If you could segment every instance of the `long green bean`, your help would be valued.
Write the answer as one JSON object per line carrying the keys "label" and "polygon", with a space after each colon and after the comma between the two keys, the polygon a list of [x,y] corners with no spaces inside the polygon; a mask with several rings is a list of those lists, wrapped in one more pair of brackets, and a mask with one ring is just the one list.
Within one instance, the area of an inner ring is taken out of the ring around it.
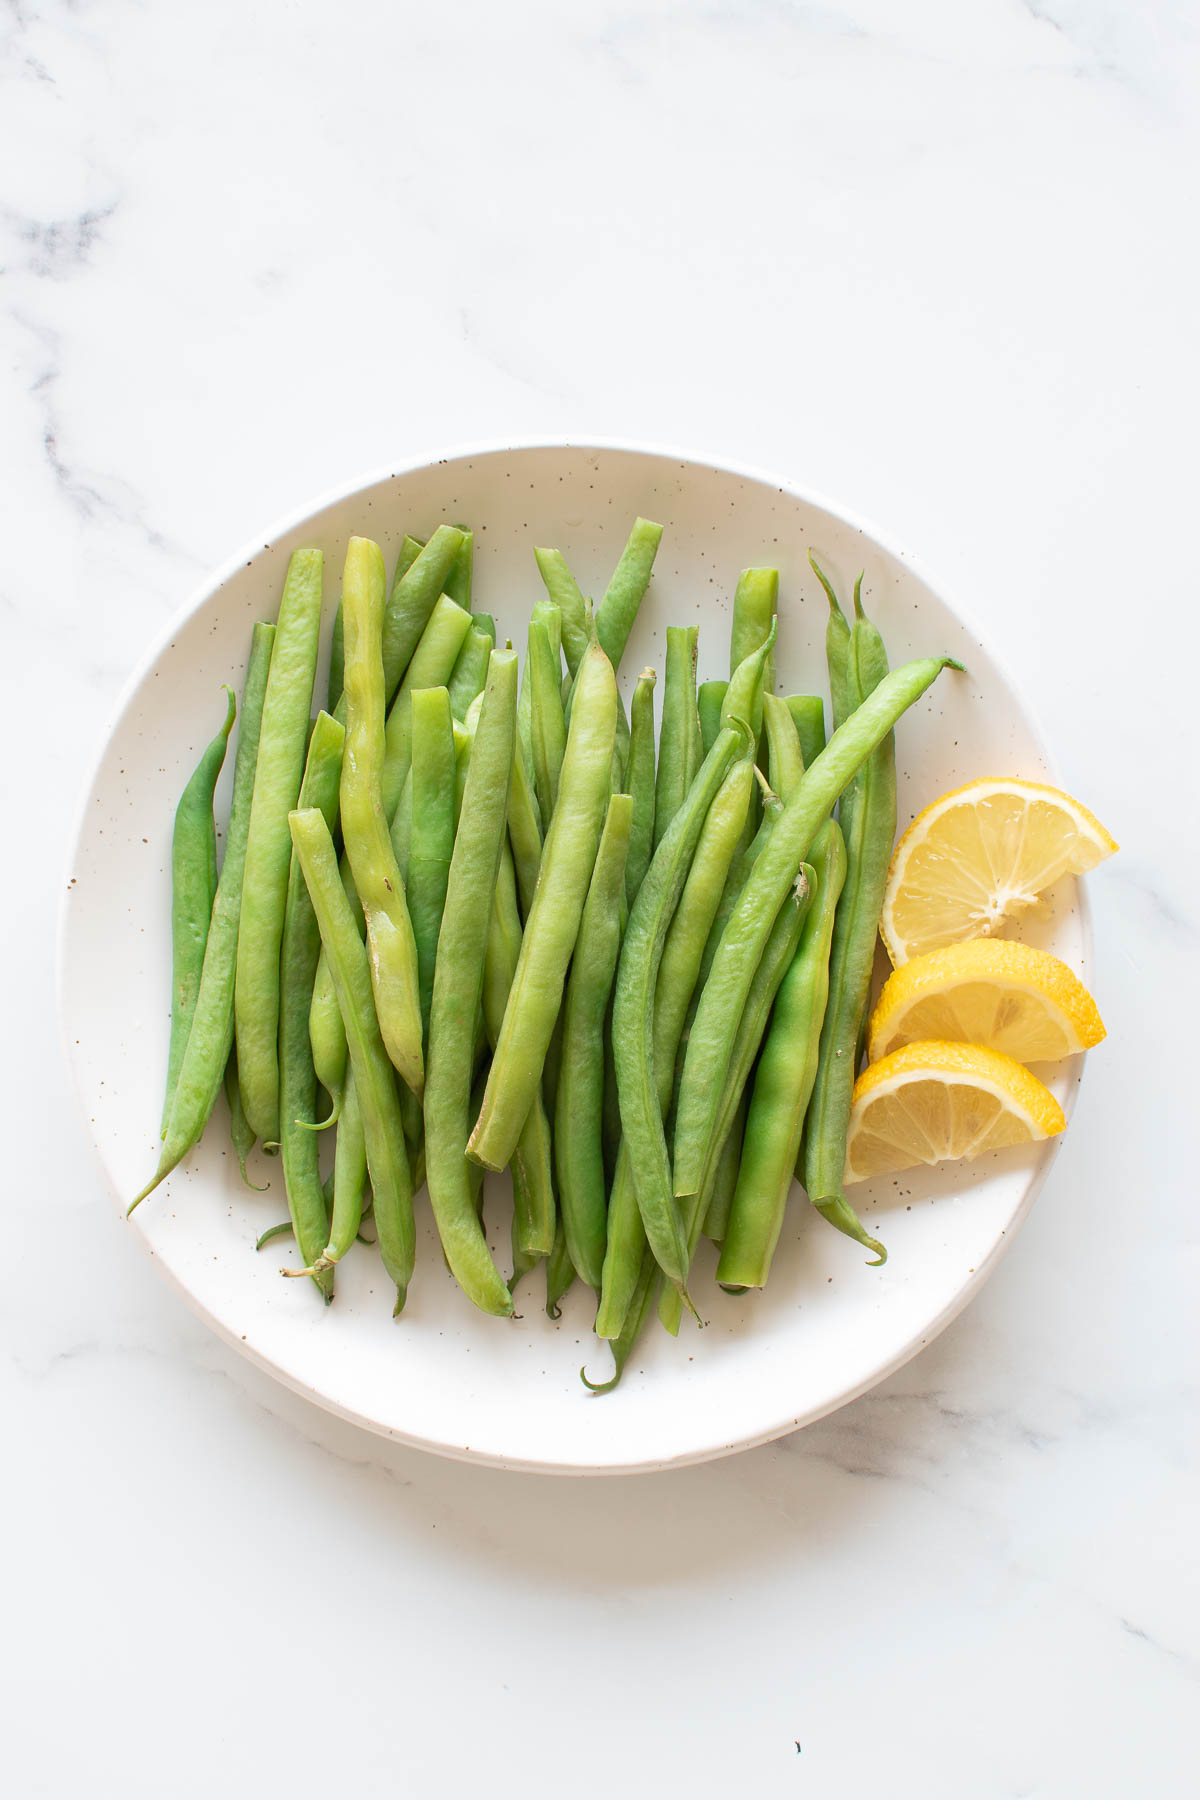
{"label": "long green bean", "polygon": [[519,960],[479,1119],[471,1135],[468,1152],[485,1167],[501,1168],[509,1161],[540,1080],[549,1042],[561,1005],[563,986],[574,946],[607,807],[617,706],[616,683],[611,663],[598,644],[592,644],[581,662],[555,811],[544,848],[540,874],[524,932]]}
{"label": "long green bean", "polygon": [[346,739],[340,786],[341,820],[347,855],[364,912],[373,992],[381,1035],[392,1062],[414,1094],[419,1098],[424,1086],[423,1040],[417,950],[402,879],[388,833],[382,789],[385,738],[382,664],[379,647],[385,588],[384,563],[378,545],[366,538],[350,538],[343,581],[345,661]]}
{"label": "long green bean", "polygon": [[717,1276],[723,1286],[738,1290],[765,1285],[781,1229],[816,1072],[821,1030],[829,989],[829,951],[836,911],[846,874],[846,851],[838,823],[830,818],[813,841],[812,862],[816,875],[816,895],[808,915],[799,947],[781,985],[753,1083],[742,1160],[730,1209]]}
{"label": "long green bean", "polygon": [[701,741],[696,692],[696,666],[698,627],[666,627],[666,652],[663,708],[655,789],[654,844],[656,850],[686,795],[697,768]]}
{"label": "long green bean", "polygon": [[653,847],[655,796],[655,744],[653,698],[656,677],[653,668],[646,668],[639,677],[631,705],[630,744],[625,786],[632,799],[632,817],[625,879],[627,905],[632,905],[648,867]]}
{"label": "long green bean", "polygon": [[[888,732],[861,765],[839,807],[846,852],[846,876],[833,927],[829,959],[829,989],[804,1149],[804,1185],[815,1208],[835,1227],[873,1251],[877,1262],[886,1260],[886,1250],[866,1232],[843,1192],[842,1178],[853,1085],[870,990],[879,919],[896,828],[895,736]],[[852,697],[858,699],[860,713],[888,679],[886,654],[880,635],[861,609],[861,577],[855,589],[855,622],[851,632],[845,681]]]}
{"label": "long green bean", "polygon": [[413,728],[411,782],[411,822],[408,866],[405,876],[409,909],[417,952],[420,1004],[424,1030],[427,1038],[437,949],[454,840],[455,752],[450,698],[445,688],[416,690],[412,697]]}
{"label": "long green bean", "polygon": [[562,647],[570,677],[574,677],[587,647],[589,638],[588,605],[572,573],[558,549],[537,547],[533,552],[550,600],[559,608],[562,619]]}
{"label": "long green bean", "polygon": [[698,689],[698,711],[701,729],[702,753],[707,755],[721,728],[723,703],[729,683],[724,680],[711,680],[701,683]]}
{"label": "long green bean", "polygon": [[[333,1296],[332,1274],[325,1266],[317,1267],[330,1232],[318,1164],[319,1140],[308,1127],[316,1109],[316,1076],[309,1030],[309,1006],[321,941],[319,928],[297,853],[292,851],[281,946],[279,1048],[280,1080],[280,1147],[289,1212],[300,1254],[327,1303]],[[322,711],[314,724],[299,794],[298,810],[317,808],[331,832],[337,820],[339,787],[346,734],[341,724]]]}
{"label": "long green bean", "polygon": [[247,838],[236,964],[235,1013],[240,1091],[246,1118],[259,1140],[274,1142],[279,1138],[279,958],[291,852],[286,818],[297,802],[304,763],[320,631],[323,557],[318,550],[298,550],[291,555],[281,603],[262,717],[260,742]]}
{"label": "long green bean", "polygon": [[328,958],[346,1027],[350,1061],[361,1115],[373,1198],[373,1215],[384,1265],[397,1290],[396,1315],[403,1309],[414,1260],[415,1234],[412,1207],[412,1174],[405,1142],[395,1074],[383,1044],[375,1012],[368,961],[339,873],[333,843],[324,817],[317,808],[292,813],[289,824]]}
{"label": "long green bean", "polygon": [[[518,660],[512,651],[495,651],[489,665],[488,680],[471,750],[449,877],[434,979],[425,1101],[427,1181],[442,1244],[452,1271],[469,1298],[484,1311],[507,1317],[513,1311],[510,1293],[491,1257],[474,1206],[466,1157],[475,1041],[492,909],[480,899],[494,893],[503,845],[506,809],[498,801],[508,790],[514,758]],[[529,1109],[526,1103],[503,1161],[507,1162]]]}
{"label": "long green bean", "polygon": [[242,700],[230,814],[226,833],[224,858],[214,901],[198,995],[157,1168],[147,1184],[130,1203],[130,1214],[200,1140],[221,1087],[234,1037],[234,1001],[237,949],[247,833],[255,776],[262,713],[276,630],[273,624],[255,624]]}
{"label": "long green bean", "polygon": [[602,1138],[604,1083],[604,1027],[621,940],[621,899],[632,818],[632,800],[627,794],[612,795],[584,907],[566,991],[563,1034],[555,1116],[555,1151],[559,1199],[571,1263],[587,1284],[600,1291],[605,1246],[607,1205]]}

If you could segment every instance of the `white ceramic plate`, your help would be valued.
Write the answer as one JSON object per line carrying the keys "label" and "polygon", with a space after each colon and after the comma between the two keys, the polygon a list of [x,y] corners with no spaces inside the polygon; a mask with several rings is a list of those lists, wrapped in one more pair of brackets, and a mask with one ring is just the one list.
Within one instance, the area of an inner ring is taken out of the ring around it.
{"label": "white ceramic plate", "polygon": [[[672,455],[609,447],[555,445],[474,451],[378,477],[299,514],[204,584],[127,688],[90,785],[69,876],[60,947],[61,1009],[68,1051],[87,1128],[121,1209],[152,1169],[169,1028],[169,834],[179,789],[223,712],[222,682],[241,682],[253,619],[274,617],[290,551],[313,544],[326,553],[326,610],[331,614],[348,536],[373,535],[390,561],[406,528],[424,536],[442,519],[474,526],[477,601],[520,646],[539,585],[532,546],[561,546],[586,590],[599,594],[637,512],[666,525],[650,592],[624,661],[626,694],[644,663],[662,664],[665,622],[700,621],[700,678],[727,674],[730,595],[740,567],[765,562],[780,567],[779,692],[825,690],[823,640],[827,606],[805,560],[814,547],[848,596],[857,569],[894,664],[916,654],[951,652],[970,673],[943,675],[898,728],[901,827],[934,796],[981,773],[1054,778],[1026,707],[968,626],[907,562],[860,526],[772,479]],[[253,1250],[260,1231],[286,1214],[277,1163],[255,1157],[263,1196],[240,1185],[221,1101],[201,1147],[128,1223],[178,1290],[223,1338],[299,1392],[372,1430],[448,1455],[512,1467],[568,1472],[612,1472],[682,1465],[770,1439],[828,1413],[893,1371],[941,1330],[983,1281],[1027,1211],[1055,1150],[1053,1145],[856,1188],[854,1202],[891,1252],[886,1268],[867,1268],[862,1250],[824,1225],[795,1189],[768,1289],[737,1300],[716,1289],[707,1251],[694,1289],[708,1323],[673,1340],[650,1328],[616,1392],[595,1398],[579,1382],[580,1364],[607,1375],[608,1353],[591,1338],[589,1296],[576,1285],[557,1324],[543,1314],[540,1272],[518,1289],[518,1319],[500,1322],[475,1313],[444,1271],[425,1195],[418,1200],[418,1265],[403,1318],[393,1323],[388,1286],[374,1253],[354,1252],[339,1272],[336,1304],[323,1308],[310,1284],[279,1279],[291,1243]],[[1074,883],[1064,884],[1038,937],[1087,977],[1088,927]],[[501,1181],[488,1207],[492,1238],[504,1267],[510,1204]],[[1077,1061],[1050,1073],[1068,1111],[1080,1075]]]}

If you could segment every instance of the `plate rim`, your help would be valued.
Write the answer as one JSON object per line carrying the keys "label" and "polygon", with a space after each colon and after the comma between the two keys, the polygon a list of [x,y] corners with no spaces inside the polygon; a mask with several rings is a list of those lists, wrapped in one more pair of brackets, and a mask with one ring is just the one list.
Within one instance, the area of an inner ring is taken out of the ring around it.
{"label": "plate rim", "polygon": [[[439,449],[379,467],[327,489],[285,514],[202,577],[150,641],[105,714],[80,786],[67,841],[66,878],[61,884],[55,933],[55,997],[59,1039],[80,1124],[93,1159],[124,1224],[126,1215],[96,1138],[88,1126],[80,1073],[72,1052],[67,1017],[66,957],[71,905],[70,872],[79,857],[96,782],[113,735],[138,689],[183,625],[242,568],[310,518],[373,487],[444,464],[513,453],[566,451],[640,456],[697,467],[762,485],[832,516],[909,569],[973,637],[1005,685],[1017,697],[1049,780],[1061,786],[1061,776],[1041,723],[1003,657],[998,656],[970,609],[950,602],[925,560],[899,547],[890,534],[819,490],[757,465],[672,445],[590,436],[539,436],[486,439]],[[515,1472],[572,1477],[648,1474],[697,1465],[767,1444],[826,1418],[884,1382],[938,1338],[990,1278],[1024,1224],[1060,1152],[1062,1135],[1043,1144],[1041,1157],[1008,1228],[942,1310],[891,1356],[830,1401],[741,1438],[707,1445],[666,1458],[592,1464],[509,1457],[397,1430],[316,1390],[229,1329],[156,1253],[144,1232],[134,1233],[143,1252],[199,1320],[237,1353],[309,1403],[389,1441],[457,1461]],[[1092,913],[1085,881],[1075,878],[1075,902],[1084,960],[1094,962]],[[1087,1059],[1083,1052],[1063,1105],[1068,1123],[1075,1109]]]}

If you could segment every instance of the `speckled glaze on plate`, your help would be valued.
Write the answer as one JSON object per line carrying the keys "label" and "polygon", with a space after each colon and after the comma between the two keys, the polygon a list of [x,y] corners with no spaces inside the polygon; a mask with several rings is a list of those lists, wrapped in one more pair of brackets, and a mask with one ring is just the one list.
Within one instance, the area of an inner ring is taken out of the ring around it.
{"label": "speckled glaze on plate", "polygon": [[[661,666],[666,622],[700,623],[700,677],[726,675],[731,594],[740,567],[765,562],[780,567],[779,692],[826,691],[823,650],[826,603],[806,564],[813,547],[848,595],[857,569],[865,569],[864,597],[895,662],[944,651],[966,663],[968,675],[944,674],[898,727],[900,828],[936,795],[981,773],[1055,779],[1022,698],[968,625],[909,563],[860,524],[778,480],[665,451],[557,444],[471,450],[370,478],[297,514],[204,583],[128,685],[88,786],[61,919],[59,971],[63,1031],[84,1119],[115,1202],[123,1207],[153,1166],[168,1034],[170,829],[180,786],[223,713],[221,683],[242,678],[253,620],[274,617],[290,551],[313,544],[326,553],[326,623],[333,613],[346,541],[355,532],[377,537],[390,564],[405,529],[424,536],[443,520],[474,526],[476,537],[476,600],[522,648],[529,606],[541,591],[532,546],[562,547],[585,590],[599,594],[637,512],[666,525],[653,582],[625,657],[622,681],[627,697],[643,664]],[[616,1392],[595,1398],[580,1384],[579,1368],[606,1375],[609,1355],[592,1337],[590,1297],[577,1283],[556,1323],[545,1317],[539,1272],[517,1289],[518,1318],[503,1323],[475,1313],[444,1271],[425,1195],[418,1198],[418,1269],[398,1322],[375,1254],[355,1252],[340,1269],[336,1304],[323,1309],[309,1283],[282,1281],[277,1269],[296,1252],[278,1240],[256,1256],[255,1238],[286,1213],[277,1162],[255,1155],[255,1179],[272,1184],[260,1195],[240,1185],[221,1100],[202,1145],[128,1223],[177,1290],[233,1346],[317,1404],[406,1444],[495,1465],[567,1473],[621,1472],[684,1465],[768,1440],[829,1413],[901,1366],[948,1323],[988,1275],[1028,1210],[1054,1155],[1054,1144],[859,1186],[854,1201],[891,1253],[884,1269],[867,1268],[862,1251],[822,1223],[795,1188],[768,1290],[735,1300],[716,1289],[707,1246],[693,1287],[707,1323],[672,1340],[650,1328]],[[1030,935],[1087,977],[1089,934],[1081,893],[1067,881]],[[505,1267],[511,1195],[503,1177],[489,1183],[489,1234]],[[1070,1114],[1083,1059],[1043,1072]],[[230,757],[217,801],[227,805]]]}

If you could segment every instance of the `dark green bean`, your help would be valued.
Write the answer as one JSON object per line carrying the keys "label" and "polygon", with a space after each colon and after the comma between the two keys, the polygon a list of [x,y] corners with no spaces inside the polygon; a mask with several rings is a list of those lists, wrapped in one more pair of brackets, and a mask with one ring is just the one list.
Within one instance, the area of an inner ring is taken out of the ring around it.
{"label": "dark green bean", "polygon": [[626,644],[650,579],[653,563],[662,534],[663,526],[639,517],[635,521],[628,540],[595,617],[595,626],[600,645],[615,669],[619,668]]}
{"label": "dark green bean", "polygon": [[242,699],[230,814],[226,834],[224,859],[217,885],[197,1000],[156,1172],[130,1205],[131,1213],[199,1141],[221,1087],[233,1042],[236,959],[247,834],[254,783],[263,706],[276,626],[256,623]]}
{"label": "dark green bean", "polygon": [[[223,763],[237,708],[233,690],[226,686],[227,712],[224,724],[204,750],[183,791],[176,810],[172,841],[172,1004],[167,1076],[161,1131],[165,1135],[196,1002],[218,880],[216,835],[213,814],[213,794]],[[245,1177],[244,1159],[239,1153]]]}
{"label": "dark green bean", "polygon": [[535,895],[543,845],[542,827],[536,796],[522,757],[515,758],[508,807],[508,828],[523,916],[528,920]]}
{"label": "dark green bean", "polygon": [[721,1072],[725,1069],[749,991],[772,925],[821,824],[863,761],[947,664],[958,667],[950,657],[914,660],[887,677],[833,738],[806,772],[757,859],[722,936],[693,1021],[680,1091],[675,1140],[675,1186],[679,1194],[696,1192],[714,1130]]}
{"label": "dark green bean", "polygon": [[670,1167],[658,1090],[654,1040],[654,997],[667,930],[681,894],[707,812],[732,762],[747,742],[744,730],[736,726],[723,729],[656,851],[629,918],[618,971],[613,1016],[613,1037],[622,1120],[639,1208],[649,1244],[669,1280],[682,1287],[686,1283],[688,1259],[682,1219],[672,1191]]}
{"label": "dark green bean", "polygon": [[701,729],[702,753],[707,755],[721,728],[722,712],[728,682],[723,680],[710,680],[700,684],[698,691],[698,711]]}
{"label": "dark green bean", "polygon": [[617,703],[615,676],[606,654],[594,643],[581,662],[554,817],[546,841],[538,882],[526,923],[518,964],[481,1111],[468,1146],[470,1154],[485,1167],[502,1168],[510,1159],[540,1081],[549,1041],[561,1006],[564,981],[575,942],[608,803]]}
{"label": "dark green bean", "polygon": [[846,874],[846,851],[838,823],[830,818],[817,834],[811,851],[817,889],[797,952],[781,985],[754,1080],[740,1170],[728,1217],[717,1276],[722,1285],[738,1290],[765,1285],[781,1229],[816,1072],[821,1030],[829,988],[829,951],[836,910]]}
{"label": "dark green bean", "polygon": [[627,794],[612,795],[581,920],[566,991],[561,1056],[555,1115],[555,1155],[560,1206],[571,1263],[586,1283],[599,1292],[605,1250],[607,1203],[602,1140],[604,1081],[604,1028],[621,941],[620,905],[632,817],[632,800]]}
{"label": "dark green bean", "polygon": [[655,735],[653,705],[655,670],[647,667],[639,678],[631,705],[630,745],[626,784],[633,803],[629,848],[626,866],[626,896],[628,906],[632,905],[648,867],[653,848],[655,796]]}
{"label": "dark green bean", "polygon": [[[879,919],[896,828],[895,736],[889,731],[860,766],[839,807],[846,852],[846,877],[834,924],[829,959],[829,992],[804,1146],[804,1185],[814,1206],[832,1225],[874,1252],[878,1263],[886,1260],[886,1250],[866,1232],[841,1188],[853,1084],[870,991]],[[855,622],[851,636],[846,681],[852,695],[859,698],[860,715],[888,679],[886,654],[880,635],[861,609],[861,576],[855,590]]]}
{"label": "dark green bean", "polygon": [[235,1016],[240,1090],[246,1117],[256,1136],[265,1141],[279,1140],[279,958],[291,852],[286,818],[297,802],[304,764],[320,631],[323,557],[318,550],[298,550],[291,555],[280,608],[265,700],[247,839],[236,959]]}
{"label": "dark green bean", "polygon": [[[319,1141],[307,1124],[315,1117],[317,1084],[309,1030],[309,1007],[322,939],[298,856],[292,851],[280,957],[279,1063],[280,1067],[280,1147],[289,1211],[301,1256],[327,1302],[333,1298],[332,1272],[318,1265],[330,1233],[318,1164]],[[346,735],[342,725],[322,711],[314,724],[296,810],[317,809],[331,833],[337,821],[339,786]]]}
{"label": "dark green bean", "polygon": [[350,1061],[361,1115],[373,1198],[373,1212],[383,1263],[397,1290],[396,1315],[403,1309],[413,1265],[415,1234],[412,1205],[413,1183],[394,1070],[384,1047],[375,1011],[367,951],[361,940],[339,873],[333,842],[322,813],[317,808],[292,813],[289,824],[327,955],[346,1029]]}
{"label": "dark green bean", "polygon": [[497,631],[495,619],[490,613],[473,610],[471,614],[474,628],[483,632],[487,635],[493,648],[497,645]]}
{"label": "dark green bean", "polygon": [[[471,750],[450,871],[435,971],[425,1101],[427,1180],[442,1244],[452,1270],[469,1298],[484,1311],[506,1317],[512,1313],[512,1298],[491,1257],[475,1211],[466,1159],[477,1019],[479,1015],[492,910],[485,902],[496,886],[504,839],[505,809],[498,801],[508,790],[514,758],[518,660],[512,651],[496,651],[490,660],[487,686]],[[507,1162],[534,1097],[531,1091],[503,1161]]]}
{"label": "dark green bean", "polygon": [[655,789],[654,844],[656,850],[688,791],[698,763],[700,736],[696,688],[697,626],[666,627],[666,651],[663,708]]}
{"label": "dark green bean", "polygon": [[[802,865],[791,888],[787,891],[756,970],[733,1041],[729,1063],[723,1073],[716,1109],[716,1122],[696,1193],[685,1198],[683,1209],[690,1261],[694,1255],[706,1217],[712,1205],[723,1151],[733,1126],[766,1028],[777,992],[799,944],[815,881],[810,866]],[[680,1311],[675,1294],[665,1290],[660,1298],[659,1313],[665,1327],[674,1334],[678,1329]]]}
{"label": "dark green bean", "polygon": [[427,1040],[436,955],[454,841],[455,751],[450,700],[445,687],[413,692],[413,758],[411,772],[411,822],[409,855],[404,877],[417,954],[421,1013]]}
{"label": "dark green bean", "polygon": [[[670,1101],[675,1059],[706,940],[743,827],[754,782],[753,760],[747,755],[731,767],[707,812],[687,876],[665,940],[654,992],[653,1054],[659,1109],[665,1118]],[[608,1237],[596,1329],[599,1336],[614,1338],[621,1334],[631,1303],[645,1240],[628,1151],[623,1145],[618,1155],[609,1204]]]}

